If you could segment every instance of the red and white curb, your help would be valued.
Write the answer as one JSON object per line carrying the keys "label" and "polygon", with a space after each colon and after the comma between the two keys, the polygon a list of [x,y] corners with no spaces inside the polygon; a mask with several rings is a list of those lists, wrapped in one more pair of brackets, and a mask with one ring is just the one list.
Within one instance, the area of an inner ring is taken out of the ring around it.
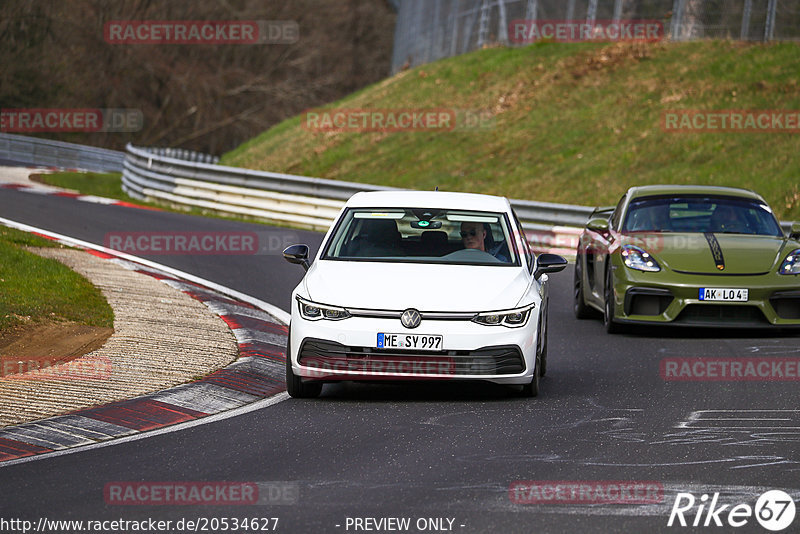
{"label": "red and white curb", "polygon": [[79,201],[106,205],[110,205],[157,211],[162,211],[161,209],[113,199],[91,195],[85,195],[65,190],[51,186],[41,185],[31,185],[15,183],[0,183],[0,189],[11,189],[29,193],[50,196],[54,196],[68,198],[72,198]]}
{"label": "red and white curb", "polygon": [[121,253],[117,253],[96,245],[0,218],[0,224],[21,229],[70,246],[82,248],[87,252],[130,269],[156,278],[202,302],[227,323],[237,339],[239,354],[236,361],[200,380],[136,398],[115,402],[102,406],[78,410],[69,414],[0,429],[0,465],[15,463],[32,456],[52,453],[75,447],[89,446],[117,438],[160,429],[241,408],[278,395],[285,390],[285,350],[288,314],[273,306],[237,292],[162,265]]}

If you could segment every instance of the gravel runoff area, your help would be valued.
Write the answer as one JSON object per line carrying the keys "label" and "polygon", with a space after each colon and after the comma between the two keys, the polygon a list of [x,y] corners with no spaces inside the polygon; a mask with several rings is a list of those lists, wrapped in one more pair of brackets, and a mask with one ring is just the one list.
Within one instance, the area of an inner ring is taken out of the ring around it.
{"label": "gravel runoff area", "polygon": [[31,373],[0,378],[0,426],[14,425],[153,392],[187,382],[220,368],[236,359],[238,351],[236,340],[225,322],[202,303],[152,277],[129,270],[111,261],[99,258],[84,251],[70,249],[38,248],[29,250],[45,257],[57,259],[85,277],[100,289],[114,311],[114,333],[100,349],[47,370],[46,375]]}

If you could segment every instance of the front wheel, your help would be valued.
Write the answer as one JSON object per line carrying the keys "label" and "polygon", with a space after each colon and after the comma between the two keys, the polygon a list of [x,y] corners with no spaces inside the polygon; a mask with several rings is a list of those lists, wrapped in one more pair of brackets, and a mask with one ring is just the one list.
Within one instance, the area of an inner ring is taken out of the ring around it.
{"label": "front wheel", "polygon": [[622,332],[623,328],[619,323],[615,322],[614,317],[614,310],[613,275],[609,266],[607,272],[604,290],[604,307],[603,322],[607,333],[613,334]]}
{"label": "front wheel", "polygon": [[541,361],[540,356],[537,352],[534,373],[530,383],[522,385],[520,396],[525,397],[537,397],[540,391],[539,384],[539,380],[541,373]]}
{"label": "front wheel", "polygon": [[540,334],[541,335],[540,362],[540,368],[539,377],[545,377],[547,366],[547,346],[548,332],[549,328],[547,314],[547,307],[543,309],[544,317],[542,322],[544,326]]}
{"label": "front wheel", "polygon": [[287,391],[290,396],[294,398],[315,398],[319,396],[321,392],[323,383],[318,382],[304,382],[301,377],[297,376],[293,373],[291,362],[291,328],[289,328],[289,334],[287,338],[286,359],[286,381]]}
{"label": "front wheel", "polygon": [[539,366],[537,361],[537,367],[535,371],[534,376],[530,383],[523,385],[521,395],[524,397],[537,397],[539,393]]}
{"label": "front wheel", "polygon": [[592,309],[586,305],[584,297],[581,261],[581,252],[579,248],[574,271],[574,294],[573,292],[574,300],[573,306],[574,316],[578,319],[587,319],[592,317]]}

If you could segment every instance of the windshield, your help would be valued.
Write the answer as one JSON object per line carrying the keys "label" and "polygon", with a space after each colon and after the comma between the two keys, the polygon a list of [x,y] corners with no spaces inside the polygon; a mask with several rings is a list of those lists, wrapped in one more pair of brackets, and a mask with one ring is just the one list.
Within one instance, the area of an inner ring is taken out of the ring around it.
{"label": "windshield", "polygon": [[678,197],[648,197],[635,199],[629,205],[622,229],[623,232],[655,232],[716,233],[782,236],[782,231],[771,210],[765,203],[752,199],[731,197],[687,196]]}
{"label": "windshield", "polygon": [[507,217],[501,213],[425,208],[402,208],[380,209],[352,208],[345,213],[330,240],[322,259],[450,264],[505,265],[519,265],[516,249],[511,238]]}

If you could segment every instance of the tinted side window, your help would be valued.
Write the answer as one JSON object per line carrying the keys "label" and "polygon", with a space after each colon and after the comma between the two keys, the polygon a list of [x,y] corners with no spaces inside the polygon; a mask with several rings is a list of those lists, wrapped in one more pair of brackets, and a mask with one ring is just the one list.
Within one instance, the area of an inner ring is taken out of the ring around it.
{"label": "tinted side window", "polygon": [[529,270],[531,270],[533,265],[533,254],[530,249],[526,234],[515,212],[512,210],[514,221],[522,241],[521,246],[526,265],[527,265]]}

